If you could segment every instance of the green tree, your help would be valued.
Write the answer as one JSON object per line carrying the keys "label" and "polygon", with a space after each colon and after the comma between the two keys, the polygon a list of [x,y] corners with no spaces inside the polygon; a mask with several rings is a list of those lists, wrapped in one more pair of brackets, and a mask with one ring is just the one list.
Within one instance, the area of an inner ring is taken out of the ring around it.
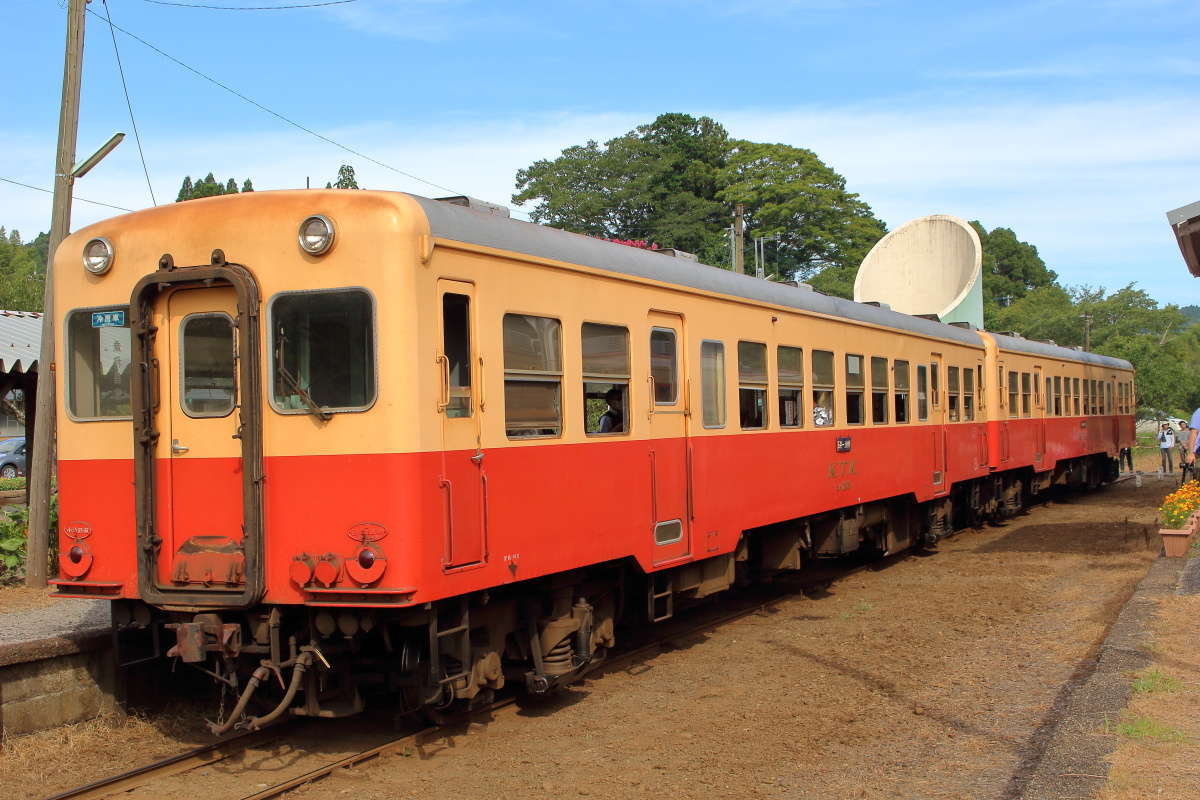
{"label": "green tree", "polygon": [[253,192],[254,190],[251,179],[247,178],[243,183],[241,191],[243,193]]}
{"label": "green tree", "polygon": [[1057,274],[1048,268],[1038,252],[1036,247],[1018,239],[1010,228],[995,228],[989,232],[979,221],[970,221],[981,241],[985,327],[993,326],[992,318],[998,309],[1005,307],[1025,296],[1027,292],[1042,287],[1054,285],[1057,280]]}
{"label": "green tree", "polygon": [[[224,182],[217,181],[211,171],[202,179],[193,183],[189,175],[184,178],[177,198],[177,202],[207,197],[238,193],[238,187],[235,179],[231,178]],[[254,191],[251,182],[248,178],[244,182],[242,191]]]}
{"label": "green tree", "polygon": [[192,199],[194,188],[190,176],[185,176],[182,182],[180,190],[177,196],[176,202],[180,202]]}
{"label": "green tree", "polygon": [[356,179],[354,168],[349,165],[341,165],[338,172],[337,180],[332,185],[328,184],[326,188],[349,189],[360,189]]}
{"label": "green tree", "polygon": [[238,193],[238,188],[236,183],[233,178],[229,178],[226,184],[224,194],[233,194]]}
{"label": "green tree", "polygon": [[44,267],[39,268],[36,249],[22,242],[18,231],[7,232],[0,226],[0,308],[8,310],[41,310],[42,306]]}

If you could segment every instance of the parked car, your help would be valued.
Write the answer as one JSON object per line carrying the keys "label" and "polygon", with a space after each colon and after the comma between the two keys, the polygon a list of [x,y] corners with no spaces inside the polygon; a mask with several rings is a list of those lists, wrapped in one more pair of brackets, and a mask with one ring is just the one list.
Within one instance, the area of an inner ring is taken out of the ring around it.
{"label": "parked car", "polygon": [[13,478],[25,475],[27,458],[26,437],[15,437],[0,442],[0,478]]}

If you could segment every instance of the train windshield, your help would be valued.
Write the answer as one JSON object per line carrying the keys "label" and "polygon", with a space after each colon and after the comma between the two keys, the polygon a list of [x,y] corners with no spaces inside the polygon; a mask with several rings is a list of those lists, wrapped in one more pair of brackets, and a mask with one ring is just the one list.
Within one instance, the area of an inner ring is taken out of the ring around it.
{"label": "train windshield", "polygon": [[66,387],[68,409],[75,418],[88,420],[128,418],[131,414],[130,391],[130,331],[127,320],[127,307],[77,310],[70,313],[67,320]]}
{"label": "train windshield", "polygon": [[340,290],[288,293],[275,297],[271,309],[273,370],[272,399],[275,409],[284,412],[317,413],[324,416],[333,411],[361,410],[371,406],[375,397],[375,369],[373,308],[370,296],[363,290]]}

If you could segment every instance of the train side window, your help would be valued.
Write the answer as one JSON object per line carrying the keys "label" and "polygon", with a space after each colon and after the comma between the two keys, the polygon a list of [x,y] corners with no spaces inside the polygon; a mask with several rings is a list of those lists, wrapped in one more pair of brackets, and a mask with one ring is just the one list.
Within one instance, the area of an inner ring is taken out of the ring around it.
{"label": "train side window", "polygon": [[131,338],[128,323],[128,306],[82,309],[69,312],[66,325],[66,372],[65,381],[67,409],[75,420],[95,420],[129,418],[131,414],[130,368]]}
{"label": "train side window", "polygon": [[1054,409],[1054,416],[1062,416],[1062,377],[1056,375],[1054,378],[1054,389],[1053,393]]}
{"label": "train side window", "polygon": [[1038,373],[1034,373],[1032,380],[1033,400],[1034,409],[1041,408],[1040,383],[1038,379]]}
{"label": "train side window", "polygon": [[552,437],[561,435],[562,422],[561,383],[562,379],[561,324],[558,319],[511,313],[503,316],[503,339],[505,382],[505,434],[510,438]]}
{"label": "train side window", "polygon": [[953,366],[947,366],[947,375],[948,403],[947,402],[948,421],[953,422],[957,422],[960,418],[960,399],[959,394],[960,390],[959,371],[959,367]]}
{"label": "train side window", "polygon": [[864,394],[864,378],[863,355],[847,354],[845,358],[846,374],[846,387],[845,391],[846,405],[846,424],[851,425],[860,425],[865,423]]}
{"label": "train side window", "polygon": [[888,363],[887,358],[877,357],[871,357],[872,422],[876,424],[886,424],[888,420],[888,398],[889,394]]}
{"label": "train side window", "polygon": [[1018,374],[1015,370],[1007,372],[1008,384],[1007,388],[1008,404],[1008,417],[1013,418],[1020,416],[1019,397],[1019,391]]}
{"label": "train side window", "polygon": [[894,404],[894,417],[896,423],[907,423],[909,419],[909,393],[910,387],[909,362],[904,360],[895,360],[893,364]]}
{"label": "train side window", "polygon": [[180,403],[185,414],[196,418],[228,416],[236,405],[236,368],[234,354],[234,326],[232,318],[223,313],[188,314],[181,324]]}
{"label": "train side window", "polygon": [[814,426],[819,427],[834,426],[834,374],[833,353],[828,351],[814,350],[812,354],[812,362],[813,402],[812,411]]}
{"label": "train side window", "polygon": [[1028,417],[1031,416],[1031,389],[1032,377],[1030,373],[1024,372],[1021,375],[1021,406],[1022,416]]}
{"label": "train side window", "polygon": [[449,395],[445,413],[450,418],[470,417],[472,413],[471,350],[469,319],[470,311],[470,297],[461,294],[445,293],[442,298],[443,351],[446,361]]}
{"label": "train side window", "polygon": [[373,404],[376,397],[374,311],[372,297],[362,289],[339,289],[282,293],[274,297],[269,308],[272,337],[272,406],[282,413],[311,413],[314,405],[327,412],[343,412],[364,410]]}
{"label": "train side window", "polygon": [[1094,381],[1088,379],[1084,379],[1083,404],[1083,415],[1091,415],[1095,413]]}
{"label": "train side window", "polygon": [[928,418],[927,376],[927,367],[924,363],[917,366],[917,399],[918,421],[926,421]]}
{"label": "train side window", "polygon": [[616,435],[629,433],[629,402],[630,364],[628,329],[622,326],[583,322],[581,330],[583,389],[584,399],[583,420],[587,435]]}
{"label": "train side window", "polygon": [[1107,381],[1105,384],[1105,413],[1110,416],[1113,412],[1113,385],[1111,381]]}
{"label": "train side window", "polygon": [[984,381],[984,368],[981,363],[976,369],[977,374],[978,406],[981,409],[986,408],[986,397]]}
{"label": "train side window", "polygon": [[787,346],[777,346],[778,413],[781,427],[803,427],[803,391],[804,387],[803,348]]}
{"label": "train side window", "polygon": [[931,362],[929,366],[930,382],[930,390],[933,408],[937,409],[940,405],[940,366],[938,362]]}
{"label": "train side window", "polygon": [[675,331],[664,328],[653,328],[650,335],[650,357],[651,375],[654,387],[654,401],[656,405],[672,405],[676,402],[678,375]]}
{"label": "train side window", "polygon": [[724,350],[724,343],[716,341],[702,341],[701,347],[702,407],[702,425],[707,428],[723,428],[726,423],[726,380]]}
{"label": "train side window", "polygon": [[[1080,378],[1073,378],[1073,402],[1074,412],[1077,416],[1081,414],[1080,401]],[[1093,396],[1092,409],[1093,414],[1095,411],[1095,399]]]}
{"label": "train side window", "polygon": [[761,343],[738,341],[739,409],[740,425],[742,429],[761,429],[767,426],[766,398],[768,385],[766,345]]}
{"label": "train side window", "polygon": [[964,368],[963,373],[963,419],[966,421],[973,421],[975,417],[975,388],[974,383],[975,375],[975,371],[969,368]]}
{"label": "train side window", "polygon": [[1045,377],[1045,392],[1046,404],[1044,412],[1047,417],[1053,415],[1052,377]]}

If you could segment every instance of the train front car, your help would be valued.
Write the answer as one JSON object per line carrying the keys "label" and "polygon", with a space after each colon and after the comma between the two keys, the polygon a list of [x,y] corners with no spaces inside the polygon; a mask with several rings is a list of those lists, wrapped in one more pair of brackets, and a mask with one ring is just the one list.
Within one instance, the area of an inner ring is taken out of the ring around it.
{"label": "train front car", "polygon": [[[422,260],[429,242],[424,215],[409,197],[388,192],[260,192],[193,201],[117,217],[76,232],[58,250],[55,265],[56,317],[60,322],[59,382],[60,596],[112,599],[120,664],[166,656],[207,671],[242,701],[226,722],[258,726],[287,711],[332,717],[362,709],[358,672],[379,665],[409,705],[440,704],[502,682],[496,655],[471,677],[472,646],[452,608],[440,615],[428,607],[419,569],[428,548],[441,557],[443,541],[420,537],[432,518],[442,531],[441,427],[420,424],[436,405],[438,363],[417,344],[435,335],[415,302]],[[276,709],[262,718],[244,718],[245,702],[256,693]],[[451,565],[467,567],[472,554],[454,552]]]}

